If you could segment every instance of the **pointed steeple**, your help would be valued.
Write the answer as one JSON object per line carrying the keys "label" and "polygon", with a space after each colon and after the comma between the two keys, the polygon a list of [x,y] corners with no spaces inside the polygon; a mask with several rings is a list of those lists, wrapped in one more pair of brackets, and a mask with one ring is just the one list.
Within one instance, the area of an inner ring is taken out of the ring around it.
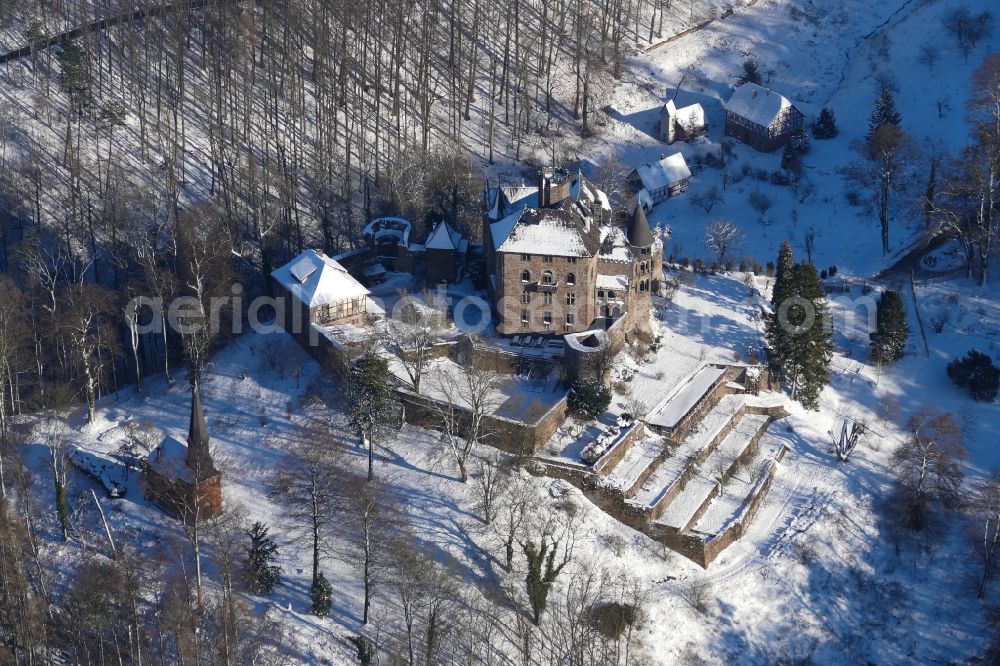
{"label": "pointed steeple", "polygon": [[186,463],[189,468],[196,472],[198,476],[202,478],[215,474],[216,472],[209,448],[209,437],[201,401],[199,385],[195,383],[192,390],[192,407],[190,419]]}
{"label": "pointed steeple", "polygon": [[641,203],[636,202],[635,210],[627,228],[627,237],[630,244],[635,247],[647,247],[653,245],[654,239]]}

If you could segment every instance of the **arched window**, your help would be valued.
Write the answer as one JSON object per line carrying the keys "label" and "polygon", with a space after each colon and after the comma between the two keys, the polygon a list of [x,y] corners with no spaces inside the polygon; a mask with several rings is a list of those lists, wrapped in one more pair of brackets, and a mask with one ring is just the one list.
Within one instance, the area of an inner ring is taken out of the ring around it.
{"label": "arched window", "polygon": [[550,286],[553,282],[553,275],[552,271],[547,270],[543,272],[542,279],[542,283]]}
{"label": "arched window", "polygon": [[597,294],[599,299],[603,299],[605,295],[604,291],[602,290],[598,290]]}
{"label": "arched window", "polygon": [[566,284],[569,285],[575,285],[575,274],[573,273],[568,273],[566,277]]}
{"label": "arched window", "polygon": [[530,271],[526,270],[524,270],[521,274],[521,278],[522,282],[530,282],[531,278]]}

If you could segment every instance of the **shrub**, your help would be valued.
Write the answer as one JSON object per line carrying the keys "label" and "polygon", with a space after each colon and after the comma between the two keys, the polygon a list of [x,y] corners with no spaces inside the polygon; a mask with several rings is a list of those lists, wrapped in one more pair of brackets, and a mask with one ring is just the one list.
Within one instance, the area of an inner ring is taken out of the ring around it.
{"label": "shrub", "polygon": [[607,388],[600,382],[595,380],[581,379],[572,384],[568,397],[568,406],[571,412],[577,415],[593,419],[606,411],[611,401],[611,395]]}
{"label": "shrub", "polygon": [[591,625],[599,632],[606,637],[613,640],[619,638],[625,631],[627,627],[633,625],[637,618],[637,610],[635,606],[612,601],[595,606],[591,609],[590,616]]}
{"label": "shrub", "polygon": [[977,350],[972,350],[963,358],[954,360],[947,366],[947,374],[954,384],[963,388],[967,388],[974,400],[989,401],[995,399],[1000,387],[1000,371],[989,356]]}

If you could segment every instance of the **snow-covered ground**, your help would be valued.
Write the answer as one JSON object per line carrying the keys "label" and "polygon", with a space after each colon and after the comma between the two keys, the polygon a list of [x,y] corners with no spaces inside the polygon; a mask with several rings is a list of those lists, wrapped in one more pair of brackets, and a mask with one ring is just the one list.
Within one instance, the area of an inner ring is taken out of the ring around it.
{"label": "snow-covered ground", "polygon": [[[967,659],[983,646],[983,607],[968,584],[976,569],[960,520],[941,525],[932,537],[892,539],[880,509],[892,480],[888,459],[904,434],[900,424],[924,404],[957,413],[965,426],[966,473],[973,478],[1000,464],[1000,412],[995,403],[974,403],[946,379],[946,362],[974,347],[998,357],[1000,300],[995,292],[949,275],[903,287],[912,330],[906,358],[880,373],[866,361],[866,330],[846,315],[848,300],[835,304],[837,356],[817,413],[794,407],[773,435],[791,447],[750,530],[706,571],[615,521],[562,481],[532,478],[539,513],[557,513],[567,501],[576,507],[581,527],[577,558],[636,576],[649,592],[648,612],[641,626],[643,651],[654,663],[943,663]],[[963,112],[970,72],[1000,43],[998,34],[964,61],[940,29],[940,17],[961,0],[817,3],[794,0],[763,0],[699,32],[630,59],[610,102],[610,124],[593,140],[567,139],[567,149],[596,164],[613,153],[626,163],[641,163],[677,149],[689,158],[719,149],[722,107],[741,59],[752,53],[771,74],[771,86],[795,100],[810,118],[825,104],[833,107],[842,134],[832,141],[815,142],[805,161],[809,192],[758,182],[751,176],[727,184],[722,202],[708,214],[690,202],[721,180],[718,171],[707,167],[694,176],[690,191],[655,208],[650,221],[672,226],[668,255],[706,258],[703,227],[715,216],[729,217],[743,228],[748,242],[742,254],[763,263],[775,258],[780,241],[789,238],[802,258],[807,230],[815,229],[814,257],[818,266],[838,265],[842,272],[867,277],[886,266],[869,213],[847,204],[840,168],[853,159],[848,141],[863,135],[876,90],[875,75],[893,78],[904,127],[920,140],[931,135],[953,150],[967,140]],[[214,357],[203,390],[227,506],[243,505],[250,517],[278,527],[285,581],[270,599],[256,599],[256,609],[279,621],[285,635],[276,638],[295,662],[348,664],[354,656],[344,637],[360,630],[361,576],[347,558],[326,557],[323,566],[336,591],[331,618],[308,615],[309,560],[306,548],[289,540],[292,526],[286,510],[270,494],[273,478],[306,421],[330,423],[331,439],[345,440],[347,465],[363,470],[364,452],[335,432],[341,416],[336,387],[288,337],[274,333],[282,349],[280,366],[270,367],[261,337],[246,334]],[[615,397],[608,423],[638,402],[651,409],[705,362],[745,360],[762,347],[759,299],[737,276],[696,275],[656,312],[660,348],[646,355],[630,348],[617,360]],[[475,500],[433,432],[407,426],[377,458],[376,475],[397,499],[424,548],[458,563],[466,579],[488,597],[491,586],[521,585],[523,570],[506,574],[496,567],[497,539],[476,517]],[[100,455],[117,451],[126,437],[126,423],[153,423],[161,434],[184,438],[190,403],[185,381],[148,380],[145,395],[124,392],[101,400],[96,423],[73,422],[72,443]],[[167,551],[182,534],[178,524],[142,499],[142,482],[133,474],[125,498],[106,502],[114,538],[149,554]],[[711,128],[706,142],[668,147],[656,141],[653,128],[663,96],[686,74],[679,103],[702,102]],[[103,542],[93,534],[63,545],[48,522],[42,534],[56,582],[68,579],[74,556]],[[873,430],[846,465],[835,461],[829,435],[846,419],[867,418]],[[81,527],[97,532],[97,517],[87,498],[98,483],[74,472],[71,489]],[[51,507],[44,448],[37,441],[27,447],[38,496]],[[733,173],[742,173],[742,165],[773,171],[781,158],[736,146]],[[892,233],[894,250],[913,240],[922,222],[898,219]],[[930,41],[940,46],[942,59],[931,73],[916,62],[917,48]],[[710,584],[708,607],[699,612],[684,601],[693,581]],[[756,188],[774,200],[764,225],[746,199]],[[551,453],[568,451],[583,425],[570,423]],[[860,287],[845,296],[862,298]]]}
{"label": "snow-covered ground", "polygon": [[[932,355],[913,354],[877,378],[872,367],[838,354],[830,386],[822,393],[819,413],[792,407],[792,415],[774,426],[774,436],[791,447],[780,466],[771,491],[748,532],[706,571],[615,521],[562,481],[533,478],[540,512],[556,512],[567,500],[577,507],[580,524],[577,562],[591,560],[610,571],[628,571],[649,590],[648,613],[641,626],[643,651],[657,663],[773,663],[782,658],[834,663],[942,662],[971,655],[979,646],[981,609],[966,581],[975,567],[957,525],[933,541],[901,540],[898,555],[881,522],[878,508],[892,479],[886,463],[901,433],[897,423],[920,404],[931,403],[964,413],[977,426],[967,433],[970,475],[1000,462],[992,441],[1000,422],[995,405],[975,405],[948,384],[942,364],[961,347],[951,338],[962,333],[929,334]],[[325,557],[323,567],[336,589],[334,611],[328,620],[308,615],[309,549],[289,540],[293,525],[269,489],[304,421],[338,424],[340,399],[329,378],[283,334],[272,334],[281,346],[281,364],[273,369],[263,351],[264,337],[246,334],[215,356],[204,385],[208,425],[223,478],[225,504],[245,507],[251,519],[277,526],[285,579],[272,598],[258,600],[257,610],[281,622],[283,649],[307,662],[351,663],[346,636],[360,630],[361,585],[359,573],[347,558]],[[467,581],[483,592],[507,579],[516,589],[522,573],[506,574],[495,565],[497,537],[479,521],[471,487],[462,484],[436,433],[407,425],[377,458],[376,475],[394,496],[424,546],[458,562]],[[755,300],[738,276],[698,276],[663,308],[657,326],[665,341],[658,352],[641,359],[626,351],[616,372],[631,377],[626,394],[616,395],[614,411],[623,411],[630,395],[654,404],[703,362],[732,360],[733,349],[761,343]],[[94,425],[75,424],[71,441],[96,452],[115,452],[125,438],[127,422],[154,423],[162,433],[184,438],[190,402],[185,382],[148,381],[146,394],[104,398]],[[182,536],[178,524],[142,499],[142,482],[133,474],[126,498],[105,501],[115,538],[151,555]],[[869,415],[874,432],[846,465],[835,461],[826,431],[838,429],[841,417]],[[705,611],[694,611],[684,600],[692,581],[708,581],[711,595]],[[347,465],[364,470],[364,453],[347,439]],[[81,544],[61,545],[50,532],[52,557],[64,559]],[[72,492],[75,498],[97,485],[83,475],[73,475]],[[900,405],[896,418],[881,419],[879,406],[889,396]],[[678,327],[686,312],[708,318],[692,327]],[[79,519],[97,533],[96,514],[86,507]],[[41,472],[35,490],[48,499],[49,485]],[[43,450],[36,445],[35,466],[44,464]],[[83,540],[100,550],[100,535]],[[331,431],[331,442],[344,437]]]}

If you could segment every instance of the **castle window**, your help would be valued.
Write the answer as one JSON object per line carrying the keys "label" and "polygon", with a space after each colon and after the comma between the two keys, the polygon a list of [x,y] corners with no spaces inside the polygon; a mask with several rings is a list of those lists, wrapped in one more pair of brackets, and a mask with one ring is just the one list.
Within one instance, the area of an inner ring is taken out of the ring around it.
{"label": "castle window", "polygon": [[571,264],[575,264],[577,262],[577,258],[575,257],[567,257],[567,263]]}
{"label": "castle window", "polygon": [[605,292],[602,290],[598,290],[597,294],[599,299],[603,299],[605,295]]}
{"label": "castle window", "polygon": [[550,292],[545,292],[543,296],[543,303],[546,305],[551,305],[552,303],[552,293]]}
{"label": "castle window", "polygon": [[521,320],[522,324],[526,324],[525,325],[529,323],[529,312],[527,309],[523,309],[521,313]]}
{"label": "castle window", "polygon": [[608,299],[613,299],[616,297],[614,291],[608,291],[607,294]]}
{"label": "castle window", "polygon": [[575,293],[571,292],[566,294],[566,304],[569,306],[575,306]]}
{"label": "castle window", "polygon": [[525,253],[521,253],[521,260],[524,261],[530,261],[530,254]]}
{"label": "castle window", "polygon": [[549,326],[551,326],[552,322],[552,313],[550,312],[544,312],[543,315],[543,321],[544,325]]}
{"label": "castle window", "polygon": [[574,285],[575,283],[575,274],[573,273],[568,273],[566,277],[566,284],[569,285]]}
{"label": "castle window", "polygon": [[553,275],[552,271],[547,270],[543,272],[542,279],[542,283],[548,285],[553,284]]}
{"label": "castle window", "polygon": [[526,270],[524,270],[521,274],[521,278],[522,282],[530,282],[531,278],[530,271]]}
{"label": "castle window", "polygon": [[543,262],[548,263],[552,263],[554,258],[550,255],[543,255]]}
{"label": "castle window", "polygon": [[575,315],[572,313],[567,313],[566,316],[566,325],[569,326],[573,326],[575,323]]}
{"label": "castle window", "polygon": [[521,302],[526,304],[531,302],[530,301],[530,293],[531,292],[526,289],[522,292],[521,298]]}

